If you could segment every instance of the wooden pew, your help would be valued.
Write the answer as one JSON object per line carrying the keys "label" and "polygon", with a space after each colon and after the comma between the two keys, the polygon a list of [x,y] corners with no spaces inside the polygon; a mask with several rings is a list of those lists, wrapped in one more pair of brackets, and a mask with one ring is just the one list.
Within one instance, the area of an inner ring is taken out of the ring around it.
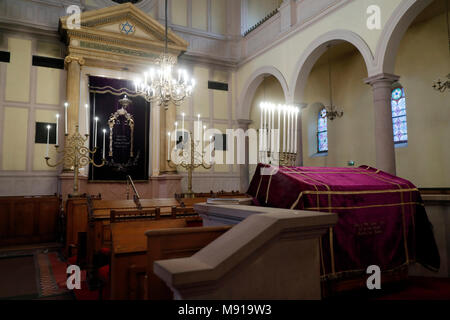
{"label": "wooden pew", "polygon": [[[110,219],[112,210],[121,211],[137,211],[136,205],[133,200],[93,200],[89,203],[88,228],[87,226],[88,238],[88,262],[92,264],[94,254],[98,252],[102,248],[111,248],[111,238]],[[179,203],[174,199],[141,199],[142,210],[152,209],[159,207],[162,215],[164,213],[170,215],[171,207],[176,205]]]}
{"label": "wooden pew", "polygon": [[147,238],[145,234],[148,230],[174,228],[185,228],[192,224],[198,223],[201,217],[189,217],[177,219],[165,219],[112,223],[111,228],[113,244],[111,258],[111,269],[110,285],[111,299],[130,299],[130,274],[141,268],[145,267],[147,247]]}
{"label": "wooden pew", "polygon": [[58,224],[60,213],[60,209],[61,199],[56,196],[34,196],[30,197],[24,196],[4,197],[0,197],[0,246],[7,246],[58,241]]}
{"label": "wooden pew", "polygon": [[[205,227],[185,228],[167,229],[151,230],[146,232],[147,240],[147,260],[146,262],[147,270],[146,274],[147,278],[147,286],[140,286],[144,288],[144,292],[149,300],[168,300],[173,299],[173,293],[160,278],[153,273],[153,263],[158,260],[188,257],[192,255],[229,230],[232,226],[221,226],[219,227]],[[131,283],[137,284],[142,278],[142,272],[140,278]],[[133,293],[138,291],[139,288],[130,288]],[[136,274],[135,277],[140,275]]]}

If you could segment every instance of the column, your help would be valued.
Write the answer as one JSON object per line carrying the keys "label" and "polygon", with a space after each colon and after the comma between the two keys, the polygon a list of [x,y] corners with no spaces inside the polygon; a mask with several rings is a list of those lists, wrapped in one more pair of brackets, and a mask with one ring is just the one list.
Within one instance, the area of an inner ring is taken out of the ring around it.
{"label": "column", "polygon": [[[240,169],[240,192],[244,192],[243,193],[247,192],[249,185],[249,139],[247,135],[245,138],[245,163],[239,165]],[[251,120],[243,119],[237,119],[238,127],[246,132],[248,130],[248,126],[254,121]]]}
{"label": "column", "polygon": [[165,174],[168,166],[167,163],[167,144],[166,115],[165,107],[161,105],[160,109],[159,124],[159,140],[160,138],[159,148],[160,152],[159,153],[159,164],[160,162],[159,170],[161,174]]}
{"label": "column", "polygon": [[80,78],[81,68],[85,63],[84,58],[69,55],[65,59],[65,61],[67,68],[66,99],[69,104],[68,111],[68,121],[67,119],[68,127],[68,134],[70,135],[75,132],[75,127],[78,123],[79,117],[80,91]]}
{"label": "column", "polygon": [[[171,103],[165,111],[165,128],[166,132],[164,136],[165,136],[165,150],[166,150],[165,154],[166,158],[164,159],[167,159],[167,152],[170,152],[170,150],[167,150],[168,143],[167,142],[168,137],[167,132],[171,132],[171,136],[173,136],[175,128],[176,114],[176,110],[177,106],[175,104]],[[166,173],[171,174],[176,174],[178,170],[167,165],[166,168]],[[173,147],[175,143],[175,139],[174,138],[172,142],[171,140],[171,147]]]}
{"label": "column", "polygon": [[152,177],[156,177],[160,175],[160,136],[160,111],[161,107],[156,104],[152,104],[151,111],[152,145],[151,143],[152,159]]}
{"label": "column", "polygon": [[296,135],[297,133],[297,156],[295,165],[298,166],[303,166],[303,151],[302,130],[302,116],[303,110],[307,107],[308,103],[295,103],[294,105],[298,107],[299,107],[300,111],[298,116],[297,125],[298,123]]}
{"label": "column", "polygon": [[367,78],[364,82],[372,86],[374,99],[375,135],[376,161],[376,167],[391,174],[395,175],[396,171],[395,150],[393,138],[393,129],[391,103],[391,98],[392,86],[394,82],[398,81],[399,76],[383,73]]}

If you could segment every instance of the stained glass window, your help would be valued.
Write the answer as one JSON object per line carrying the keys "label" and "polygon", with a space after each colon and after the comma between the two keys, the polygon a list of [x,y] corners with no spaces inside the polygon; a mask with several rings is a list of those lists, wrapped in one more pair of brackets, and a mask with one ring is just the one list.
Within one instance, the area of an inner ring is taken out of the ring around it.
{"label": "stained glass window", "polygon": [[408,141],[407,123],[406,112],[406,103],[405,90],[401,87],[397,87],[392,90],[391,102],[392,112],[393,129],[394,143],[404,143]]}
{"label": "stained glass window", "polygon": [[328,144],[327,123],[326,110],[325,108],[320,111],[318,116],[317,143],[317,147],[318,153],[328,152]]}

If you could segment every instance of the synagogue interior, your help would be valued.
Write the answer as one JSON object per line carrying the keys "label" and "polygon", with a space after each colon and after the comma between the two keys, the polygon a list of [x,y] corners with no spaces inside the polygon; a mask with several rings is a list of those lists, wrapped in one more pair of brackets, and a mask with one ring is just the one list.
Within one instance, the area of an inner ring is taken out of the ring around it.
{"label": "synagogue interior", "polygon": [[31,0],[0,0],[0,300],[358,300],[450,300],[450,51],[449,0]]}

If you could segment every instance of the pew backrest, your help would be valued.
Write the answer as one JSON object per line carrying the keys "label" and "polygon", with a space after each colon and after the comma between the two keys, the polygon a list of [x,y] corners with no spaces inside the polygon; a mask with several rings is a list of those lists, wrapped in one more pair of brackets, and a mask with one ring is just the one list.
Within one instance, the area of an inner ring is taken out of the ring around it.
{"label": "pew backrest", "polygon": [[229,226],[220,226],[218,227],[203,227],[181,228],[151,230],[146,232],[147,240],[147,284],[146,291],[149,300],[160,300],[173,299],[172,293],[162,280],[153,273],[153,263],[158,260],[179,258],[188,257],[194,254],[232,228]]}
{"label": "pew backrest", "polygon": [[126,211],[120,210],[111,210],[110,219],[110,223],[121,222],[133,221],[140,220],[155,220],[160,219],[160,208],[151,208],[153,209],[139,210]]}

